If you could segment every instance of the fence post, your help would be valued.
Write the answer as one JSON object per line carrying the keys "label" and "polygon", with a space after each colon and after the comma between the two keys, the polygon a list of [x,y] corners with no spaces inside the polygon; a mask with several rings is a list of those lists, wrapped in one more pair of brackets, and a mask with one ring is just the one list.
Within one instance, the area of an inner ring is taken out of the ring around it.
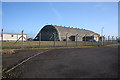
{"label": "fence post", "polygon": [[40,47],[41,35],[41,31],[39,34],[39,47]]}
{"label": "fence post", "polygon": [[104,46],[105,42],[106,39],[104,34],[103,39],[103,44]]}
{"label": "fence post", "polygon": [[67,37],[68,33],[66,33],[66,48],[67,46]]}
{"label": "fence post", "polygon": [[108,42],[109,40],[109,35],[108,37]]}
{"label": "fence post", "polygon": [[117,38],[116,36],[116,40],[117,42]]}
{"label": "fence post", "polygon": [[88,34],[85,34],[85,46],[86,44],[86,35]]}
{"label": "fence post", "polygon": [[22,43],[21,41],[22,45],[21,43],[21,48],[23,48],[23,33],[24,31],[22,29]]}
{"label": "fence post", "polygon": [[95,34],[94,38],[95,36],[94,41],[95,39],[95,45],[97,45],[97,36]]}
{"label": "fence post", "polygon": [[118,41],[116,40],[118,40],[117,36],[115,42],[118,43]]}
{"label": "fence post", "polygon": [[2,31],[2,35],[1,33],[2,41],[1,39],[2,43],[2,48],[3,46],[3,28]]}
{"label": "fence post", "polygon": [[54,42],[53,47],[55,47],[55,33],[53,33]]}
{"label": "fence post", "polygon": [[[94,39],[94,35],[92,35],[92,40],[95,40]],[[92,47],[93,45],[93,41],[92,42]]]}
{"label": "fence post", "polygon": [[77,45],[77,41],[78,33],[76,36],[76,47]]}
{"label": "fence post", "polygon": [[112,45],[113,43],[113,37],[115,36],[112,36]]}
{"label": "fence post", "polygon": [[108,36],[108,40],[107,44],[109,44],[110,40],[110,36]]}
{"label": "fence post", "polygon": [[102,40],[101,43],[102,41],[101,45],[103,46],[103,35],[102,38],[101,36]]}
{"label": "fence post", "polygon": [[98,35],[98,48],[100,45],[100,38],[99,40],[100,37]]}

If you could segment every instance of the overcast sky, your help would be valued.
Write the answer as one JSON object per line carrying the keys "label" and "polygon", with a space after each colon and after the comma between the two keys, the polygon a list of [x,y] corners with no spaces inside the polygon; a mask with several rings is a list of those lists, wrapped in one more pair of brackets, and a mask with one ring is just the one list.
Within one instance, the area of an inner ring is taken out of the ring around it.
{"label": "overcast sky", "polygon": [[25,34],[28,34],[28,36],[34,38],[42,27],[46,24],[62,25],[67,27],[70,26],[76,28],[81,28],[94,31],[95,32],[101,34],[101,28],[104,27],[104,35],[109,36],[107,35],[113,36],[117,36],[118,34],[118,3],[116,2],[3,2],[2,5],[2,23],[4,31],[4,33],[21,33],[22,29],[24,30]]}

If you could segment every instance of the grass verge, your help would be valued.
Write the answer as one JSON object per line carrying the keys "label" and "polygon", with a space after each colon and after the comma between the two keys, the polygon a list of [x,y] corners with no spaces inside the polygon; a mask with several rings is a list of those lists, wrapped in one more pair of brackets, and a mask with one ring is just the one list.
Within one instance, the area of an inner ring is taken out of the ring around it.
{"label": "grass verge", "polygon": [[[76,46],[72,47],[46,47],[34,48],[29,48],[17,49],[3,49],[2,52],[4,54],[13,54],[17,52],[15,51],[24,50],[29,50],[42,49],[57,49],[70,48],[86,48],[95,47],[99,47],[97,46]],[[110,46],[108,47],[113,46],[119,46],[120,44],[110,44],[106,45],[103,46]]]}

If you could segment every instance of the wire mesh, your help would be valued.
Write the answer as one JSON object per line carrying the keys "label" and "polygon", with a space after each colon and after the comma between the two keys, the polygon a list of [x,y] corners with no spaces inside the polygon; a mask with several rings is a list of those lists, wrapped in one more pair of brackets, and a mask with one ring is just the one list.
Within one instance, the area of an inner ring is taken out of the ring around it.
{"label": "wire mesh", "polygon": [[[82,35],[77,35],[79,34],[72,35],[72,38],[70,34],[66,33],[66,34],[67,35],[63,36],[63,40],[58,40],[58,38],[59,36],[53,33],[49,38],[47,41],[42,41],[41,38],[41,34],[38,35],[40,35],[39,37],[39,41],[30,41],[26,39],[26,41],[17,40],[18,41],[7,41],[1,40],[3,45],[2,44],[2,49],[18,49],[22,48],[21,44],[22,45],[23,42],[23,46],[23,48],[41,48],[56,47],[72,47],[87,46],[104,46],[110,44],[118,44],[118,37],[116,36],[103,36],[102,40],[103,39],[102,41],[100,36],[96,36],[92,35],[90,36],[94,36],[89,38],[91,39],[86,38],[89,36],[85,34],[84,36]],[[23,37],[24,39],[26,38],[24,37]]]}

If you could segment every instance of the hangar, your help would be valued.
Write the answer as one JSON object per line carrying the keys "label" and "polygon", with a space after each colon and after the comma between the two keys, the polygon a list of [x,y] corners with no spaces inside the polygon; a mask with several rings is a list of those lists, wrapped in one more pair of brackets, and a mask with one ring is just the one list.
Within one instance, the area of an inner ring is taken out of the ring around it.
{"label": "hangar", "polygon": [[40,39],[42,41],[54,41],[54,39],[57,41],[67,41],[65,40],[70,41],[77,41],[75,40],[80,41],[84,41],[85,38],[87,40],[92,38],[93,39],[97,41],[98,41],[100,35],[99,34],[92,31],[83,29],[75,28],[66,27],[53,25],[45,25],[40,31],[34,39],[34,40],[38,41]]}

